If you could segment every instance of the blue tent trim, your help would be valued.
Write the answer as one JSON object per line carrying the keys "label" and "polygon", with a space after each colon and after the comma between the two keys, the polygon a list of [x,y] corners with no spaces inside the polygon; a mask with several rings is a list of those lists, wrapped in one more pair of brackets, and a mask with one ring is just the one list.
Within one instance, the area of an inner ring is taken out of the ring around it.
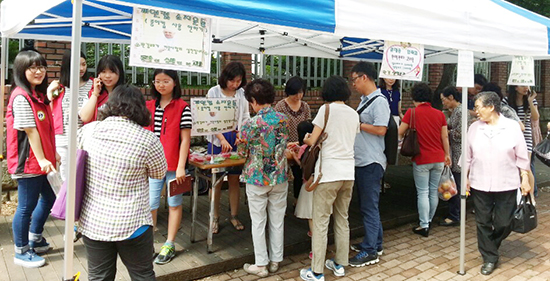
{"label": "blue tent trim", "polygon": [[535,13],[515,5],[502,0],[490,0],[494,3],[512,12],[522,16],[528,19],[536,22],[547,27],[548,53],[550,55],[550,19],[547,18]]}
{"label": "blue tent trim", "polygon": [[[340,57],[356,58],[360,59],[375,60],[382,60],[383,54],[378,52],[370,51],[366,52],[366,48],[373,47],[368,45],[364,45],[354,49],[344,50],[340,51]],[[359,38],[349,37],[345,37],[340,40],[343,48],[353,45],[348,42],[353,42],[353,44],[360,44],[360,43],[369,41],[370,39]]]}
{"label": "blue tent trim", "polygon": [[250,21],[270,24],[283,25],[300,28],[329,32],[333,33],[336,25],[335,18],[335,5],[334,0],[264,0],[260,1],[252,0],[198,0],[188,1],[152,0],[115,0],[114,3],[125,3],[132,6],[161,6],[167,9],[170,9],[221,17],[237,18]]}

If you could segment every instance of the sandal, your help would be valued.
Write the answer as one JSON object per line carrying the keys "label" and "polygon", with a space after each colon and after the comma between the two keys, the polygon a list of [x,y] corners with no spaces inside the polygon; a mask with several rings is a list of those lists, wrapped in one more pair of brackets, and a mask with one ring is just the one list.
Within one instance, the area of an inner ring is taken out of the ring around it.
{"label": "sandal", "polygon": [[219,231],[219,217],[214,217],[213,219],[212,228],[212,232],[213,234],[217,234]]}
{"label": "sandal", "polygon": [[237,216],[231,216],[230,221],[233,226],[236,230],[240,231],[244,230],[244,226],[240,221]]}

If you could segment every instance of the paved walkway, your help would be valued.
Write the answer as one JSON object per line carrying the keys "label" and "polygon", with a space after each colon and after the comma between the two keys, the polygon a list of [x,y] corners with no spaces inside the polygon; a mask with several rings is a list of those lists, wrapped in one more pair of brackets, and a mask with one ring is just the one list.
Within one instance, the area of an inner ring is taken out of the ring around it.
{"label": "paved walkway", "polygon": [[[499,266],[491,276],[484,276],[479,273],[482,262],[477,246],[476,232],[474,215],[468,212],[466,223],[465,275],[456,274],[459,269],[459,252],[460,234],[459,227],[443,227],[437,226],[432,229],[428,238],[421,237],[412,233],[413,224],[407,224],[384,232],[384,253],[378,264],[360,268],[346,267],[346,277],[337,278],[329,270],[325,270],[325,279],[342,281],[353,280],[483,280],[513,280],[517,281],[530,280],[550,280],[550,182],[545,180],[548,176],[548,168],[537,164],[537,175],[542,174],[538,182],[542,189],[537,201],[538,217],[538,228],[527,234],[512,233],[503,243],[500,250],[501,256]],[[301,280],[298,273],[301,268],[309,267],[310,263],[307,253],[291,256],[285,258],[279,271],[261,280]],[[239,269],[206,278],[201,280],[257,280],[258,278]],[[332,257],[334,253],[334,245],[328,247],[327,257]],[[357,243],[361,239],[354,239],[352,243]],[[350,251],[350,257],[355,254]]]}

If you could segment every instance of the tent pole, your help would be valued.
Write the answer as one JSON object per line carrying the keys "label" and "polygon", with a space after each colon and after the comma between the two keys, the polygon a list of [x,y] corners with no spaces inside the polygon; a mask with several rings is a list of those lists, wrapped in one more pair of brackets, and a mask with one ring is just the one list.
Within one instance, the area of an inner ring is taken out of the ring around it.
{"label": "tent pole", "polygon": [[64,260],[64,267],[63,280],[70,281],[74,280],[73,273],[73,264],[74,244],[73,240],[74,232],[74,222],[76,169],[76,139],[78,115],[78,99],[80,80],[79,70],[80,62],[80,58],[82,22],[82,0],[74,0],[73,5],[73,19],[72,26],[70,82],[71,88],[69,119],[69,126],[68,130],[69,138],[67,165],[69,169],[66,206],[65,235]]}
{"label": "tent pole", "polygon": [[468,103],[468,87],[462,87],[462,101],[461,108],[462,106],[461,147],[462,154],[461,161],[461,175],[460,206],[461,210],[460,215],[460,267],[457,273],[461,275],[465,275],[465,251],[466,219],[466,201],[467,197],[466,192],[466,185],[468,177],[467,172],[464,165],[465,161],[465,157],[464,157],[467,145],[467,139],[468,117],[469,113],[467,105]]}
{"label": "tent pole", "polygon": [[[0,124],[2,124],[2,130],[0,130],[0,179],[3,179],[4,174],[3,163],[4,157],[3,153],[4,149],[4,132],[3,128],[4,120],[4,110],[5,102],[4,104],[5,96],[5,83],[7,66],[6,68],[7,62],[6,58],[9,50],[8,41],[8,37],[1,37],[1,45],[0,54],[1,58],[0,63],[1,66],[0,71],[0,100],[2,104],[0,107]],[[0,194],[2,194],[2,184],[0,184]],[[0,203],[0,212],[2,207],[1,201]]]}

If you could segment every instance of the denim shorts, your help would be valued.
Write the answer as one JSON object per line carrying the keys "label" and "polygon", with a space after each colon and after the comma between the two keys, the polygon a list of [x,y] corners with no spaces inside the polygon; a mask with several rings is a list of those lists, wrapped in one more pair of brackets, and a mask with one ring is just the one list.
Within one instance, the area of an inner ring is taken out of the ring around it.
{"label": "denim shorts", "polygon": [[[149,182],[150,190],[149,192],[150,196],[150,204],[151,210],[157,210],[160,205],[160,201],[161,193],[165,183],[167,184],[170,180],[176,177],[176,171],[167,171],[166,176],[162,179],[157,179],[149,178]],[[171,207],[176,207],[182,205],[183,201],[183,194],[179,194],[168,198],[168,205]]]}

